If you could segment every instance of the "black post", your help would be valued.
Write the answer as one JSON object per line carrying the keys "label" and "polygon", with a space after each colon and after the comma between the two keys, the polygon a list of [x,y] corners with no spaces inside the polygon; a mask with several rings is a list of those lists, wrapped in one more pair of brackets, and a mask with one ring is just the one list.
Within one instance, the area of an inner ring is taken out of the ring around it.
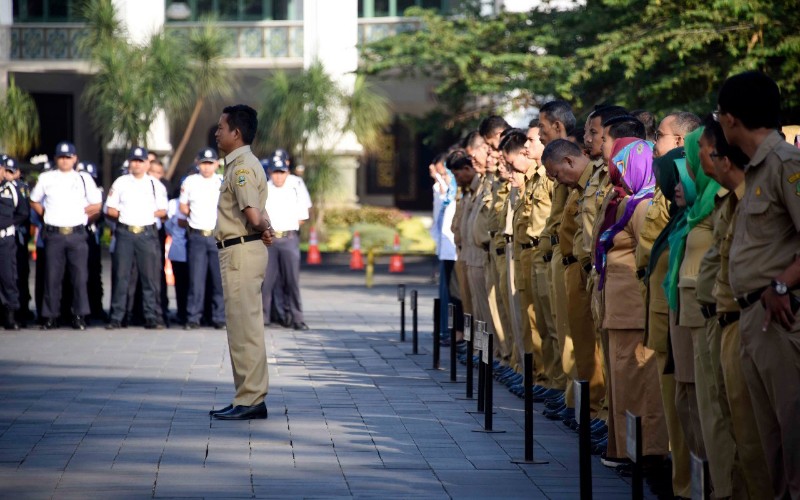
{"label": "black post", "polygon": [[626,411],[627,420],[626,437],[627,453],[629,458],[633,461],[632,488],[632,500],[643,500],[643,482],[642,465],[641,461],[642,457],[642,443],[641,420],[641,416],[636,416],[629,411]]}
{"label": "black post", "polygon": [[418,294],[417,290],[412,290],[411,295],[412,321],[412,328],[413,354],[418,354],[418,315],[417,308]]}
{"label": "black post", "polygon": [[472,328],[472,314],[464,314],[464,336],[467,343],[466,375],[466,399],[473,399],[473,351]]}
{"label": "black post", "polygon": [[448,327],[450,335],[450,382],[457,382],[457,355],[456,336],[454,320],[455,310],[455,305],[452,303],[448,303]]}
{"label": "black post", "polygon": [[691,452],[691,497],[693,500],[698,499],[706,500],[710,498],[711,494],[711,486],[709,476],[708,462]]}
{"label": "black post", "polygon": [[400,303],[400,323],[401,321],[400,330],[400,339],[403,343],[405,340],[405,285],[400,284],[402,285],[398,285],[397,292],[398,300]]}
{"label": "black post", "polygon": [[579,466],[580,488],[580,496],[581,500],[592,500],[591,451],[590,405],[590,385],[588,381],[575,381],[574,383],[575,405],[578,413],[579,435]]}
{"label": "black post", "polygon": [[439,370],[440,352],[440,333],[441,321],[440,298],[434,298],[433,325],[433,363],[432,370]]}
{"label": "black post", "polygon": [[487,330],[484,322],[484,348],[482,356],[483,365],[485,366],[484,371],[484,397],[485,401],[484,406],[484,425],[483,429],[477,429],[473,432],[502,433],[506,431],[493,429],[493,336],[492,332]]}
{"label": "black post", "polygon": [[484,407],[485,400],[484,396],[485,392],[485,365],[483,361],[483,351],[485,348],[484,337],[485,333],[485,322],[481,321],[476,321],[475,323],[479,349],[479,362],[478,385],[477,412],[479,413],[484,412],[485,408]]}
{"label": "black post", "polygon": [[534,424],[533,401],[533,380],[534,376],[533,363],[533,353],[524,353],[524,389],[525,433],[525,445],[524,458],[512,460],[512,463],[537,464],[544,464],[549,463],[546,461],[538,461],[534,459]]}

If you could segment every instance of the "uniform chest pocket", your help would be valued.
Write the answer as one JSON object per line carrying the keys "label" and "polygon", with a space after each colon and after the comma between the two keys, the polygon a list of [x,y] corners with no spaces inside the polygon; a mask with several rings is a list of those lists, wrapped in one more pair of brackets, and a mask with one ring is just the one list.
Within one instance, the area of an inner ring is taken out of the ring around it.
{"label": "uniform chest pocket", "polygon": [[579,212],[579,207],[577,203],[573,203],[573,204],[568,205],[565,210],[565,214],[568,216],[573,217]]}
{"label": "uniform chest pocket", "polygon": [[770,237],[771,227],[773,227],[770,220],[769,211],[770,202],[766,201],[751,201],[742,207],[746,216],[746,235],[757,240],[761,240]]}

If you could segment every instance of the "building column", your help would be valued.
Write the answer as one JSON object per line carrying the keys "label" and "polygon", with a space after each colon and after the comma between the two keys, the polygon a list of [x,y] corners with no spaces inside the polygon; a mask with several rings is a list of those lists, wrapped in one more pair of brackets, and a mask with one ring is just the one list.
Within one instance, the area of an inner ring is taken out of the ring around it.
{"label": "building column", "polygon": [[10,28],[13,23],[13,13],[12,2],[7,1],[5,2],[0,2],[0,96],[4,96],[8,85],[8,68],[10,60],[11,42],[11,32]]}

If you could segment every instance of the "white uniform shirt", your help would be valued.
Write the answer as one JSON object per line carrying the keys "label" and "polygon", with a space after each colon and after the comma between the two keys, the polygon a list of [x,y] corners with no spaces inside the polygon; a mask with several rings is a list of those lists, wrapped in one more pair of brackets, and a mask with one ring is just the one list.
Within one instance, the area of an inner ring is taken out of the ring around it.
{"label": "white uniform shirt", "polygon": [[41,174],[31,194],[31,201],[42,204],[44,208],[44,224],[61,227],[71,227],[88,224],[88,219],[84,209],[89,205],[102,203],[102,195],[91,176],[85,173],[72,170],[68,172],[63,172],[59,170],[53,170]]}
{"label": "white uniform shirt", "polygon": [[276,231],[284,231],[299,230],[299,221],[309,219],[310,197],[303,181],[297,176],[289,175],[281,188],[276,187],[270,179],[268,183],[268,191],[269,195],[265,206],[273,227]]}
{"label": "white uniform shirt", "polygon": [[106,203],[106,208],[114,208],[120,212],[119,219],[120,223],[132,226],[145,226],[154,224],[155,220],[154,212],[160,210],[167,210],[168,204],[166,189],[162,183],[148,174],[144,174],[142,178],[137,179],[131,174],[127,174],[116,179],[111,188]]}
{"label": "white uniform shirt", "polygon": [[214,174],[207,178],[199,174],[194,174],[187,177],[181,186],[180,203],[189,205],[190,212],[188,218],[188,223],[191,228],[201,230],[213,230],[216,225],[218,200],[223,179],[221,175]]}

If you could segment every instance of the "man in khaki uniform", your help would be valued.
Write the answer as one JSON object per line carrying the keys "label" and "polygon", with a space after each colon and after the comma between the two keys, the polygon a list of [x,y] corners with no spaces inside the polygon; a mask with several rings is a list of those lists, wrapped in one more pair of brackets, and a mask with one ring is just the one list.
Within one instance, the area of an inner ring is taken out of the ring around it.
{"label": "man in khaki uniform", "polygon": [[[569,191],[567,187],[556,182],[553,187],[552,208],[542,236],[549,237],[551,248],[544,256],[549,266],[547,277],[547,288],[550,292],[552,312],[554,316],[555,332],[550,332],[551,343],[555,352],[556,360],[549,369],[552,381],[552,388],[559,390],[567,389],[563,403],[544,412],[548,418],[566,420],[574,419],[574,404],[571,379],[566,373],[574,363],[574,355],[568,320],[569,312],[564,275],[563,257],[560,245],[558,232],[561,224]],[[557,100],[546,103],[540,110],[539,125],[539,137],[544,146],[557,139],[566,139],[576,123],[571,107],[566,101]]]}
{"label": "man in khaki uniform", "polygon": [[268,391],[267,363],[264,334],[261,290],[268,258],[266,246],[271,245],[273,231],[266,212],[267,180],[262,166],[250,148],[257,129],[257,112],[245,104],[225,107],[218,123],[216,138],[219,149],[225,154],[225,171],[217,208],[217,221],[214,235],[217,240],[224,297],[228,341],[236,391],[232,404],[220,410],[210,412],[215,419],[232,420],[267,419],[267,410],[264,399]]}
{"label": "man in khaki uniform", "polygon": [[489,220],[490,244],[490,264],[496,303],[499,317],[504,334],[499,346],[503,365],[513,367],[513,350],[512,346],[513,338],[512,322],[510,312],[507,261],[506,263],[506,243],[504,235],[504,229],[507,203],[511,189],[506,168],[501,157],[493,184],[491,212]]}
{"label": "man in khaki uniform", "polygon": [[800,323],[796,319],[798,299],[794,290],[800,283],[800,149],[786,143],[776,130],[780,124],[780,92],[774,81],[761,72],[746,72],[728,78],[719,92],[717,116],[729,143],[740,148],[751,160],[745,167],[745,192],[738,206],[729,263],[731,287],[742,310],[740,322],[742,367],[750,393],[772,483],[774,498],[800,498],[800,383]]}
{"label": "man in khaki uniform", "polygon": [[562,264],[565,268],[566,289],[570,312],[568,319],[572,336],[574,355],[572,366],[569,366],[572,378],[590,381],[590,401],[591,413],[596,416],[601,410],[601,401],[605,393],[604,380],[600,353],[597,347],[596,330],[590,311],[590,295],[586,288],[588,273],[583,266],[590,265],[591,258],[583,249],[582,233],[583,225],[580,208],[586,186],[597,165],[603,163],[592,162],[582,152],[578,146],[567,140],[560,139],[550,142],[541,157],[549,175],[570,188],[570,194],[565,207],[564,216],[559,233],[560,244],[563,253]]}

